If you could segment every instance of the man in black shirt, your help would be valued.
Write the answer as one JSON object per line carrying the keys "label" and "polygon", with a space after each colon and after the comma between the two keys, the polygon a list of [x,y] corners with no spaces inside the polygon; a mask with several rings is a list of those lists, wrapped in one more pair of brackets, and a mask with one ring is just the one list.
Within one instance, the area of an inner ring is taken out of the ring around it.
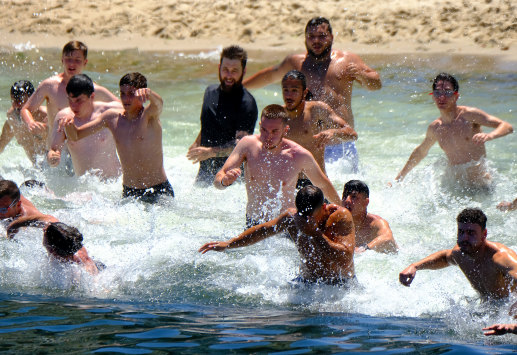
{"label": "man in black shirt", "polygon": [[205,92],[201,114],[201,129],[195,141],[190,147],[186,157],[194,163],[200,162],[200,166],[196,181],[197,185],[211,185],[217,172],[221,168],[240,138],[253,133],[258,114],[257,106],[254,98],[242,85],[242,80],[245,73],[247,54],[243,49],[237,46],[231,46],[223,49],[219,66],[219,75],[220,85],[215,84],[208,87]]}

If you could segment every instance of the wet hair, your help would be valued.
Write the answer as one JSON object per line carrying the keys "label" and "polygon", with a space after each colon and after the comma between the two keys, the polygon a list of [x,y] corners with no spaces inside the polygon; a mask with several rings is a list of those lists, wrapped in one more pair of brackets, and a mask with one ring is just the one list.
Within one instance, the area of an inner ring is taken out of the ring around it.
{"label": "wet hair", "polygon": [[324,195],[321,189],[313,185],[307,185],[298,191],[296,197],[295,202],[297,209],[298,214],[304,217],[308,217],[318,208],[323,205],[324,201]]}
{"label": "wet hair", "polygon": [[287,114],[283,106],[276,104],[272,104],[267,106],[262,110],[261,117],[261,121],[267,119],[281,119],[284,124],[286,124],[288,119],[288,118]]}
{"label": "wet hair", "polygon": [[23,187],[32,188],[36,187],[43,188],[45,187],[45,183],[37,180],[31,179],[32,180],[27,180],[23,182],[20,186],[20,188]]}
{"label": "wet hair", "polygon": [[77,228],[69,226],[60,222],[52,222],[45,228],[44,235],[45,247],[51,251],[62,257],[67,257],[74,254],[83,247],[82,243],[83,237]]}
{"label": "wet hair", "polygon": [[33,94],[35,90],[33,85],[30,81],[24,80],[19,80],[13,84],[10,91],[12,98],[16,101],[21,102],[23,99],[26,94],[28,98],[29,97]]}
{"label": "wet hair", "polygon": [[62,53],[63,57],[65,55],[71,54],[73,51],[78,50],[82,52],[85,59],[87,59],[88,50],[87,46],[83,43],[79,41],[69,41],[63,48]]}
{"label": "wet hair", "polygon": [[460,213],[457,217],[457,222],[460,223],[467,223],[478,224],[484,231],[486,228],[487,217],[486,216],[481,209],[477,208],[467,208],[460,212]]}
{"label": "wet hair", "polygon": [[134,73],[129,73],[124,75],[120,80],[119,83],[119,87],[122,87],[123,85],[127,85],[132,87],[136,89],[147,88],[147,80],[145,76],[138,72],[132,72]]}
{"label": "wet hair", "polygon": [[342,198],[344,199],[350,194],[353,192],[361,193],[365,195],[367,197],[369,197],[369,189],[367,185],[362,181],[358,180],[349,180],[344,186]]}
{"label": "wet hair", "polygon": [[305,75],[301,72],[297,70],[290,70],[290,71],[286,73],[282,79],[282,85],[286,80],[290,79],[293,80],[297,80],[301,82],[303,90],[305,90],[307,88],[306,79]]}
{"label": "wet hair", "polygon": [[235,45],[231,45],[233,46],[226,47],[222,50],[220,60],[220,64],[222,63],[223,59],[223,58],[227,58],[231,60],[235,59],[239,59],[241,61],[242,69],[244,70],[246,66],[247,60],[247,53],[244,49],[239,46]]}
{"label": "wet hair", "polygon": [[72,76],[67,85],[66,90],[67,94],[73,97],[77,97],[83,94],[90,97],[94,90],[94,85],[92,80],[85,74],[79,74]]}
{"label": "wet hair", "polygon": [[310,19],[307,24],[305,28],[305,33],[307,33],[310,27],[316,27],[323,24],[327,24],[329,33],[332,34],[332,28],[330,24],[329,20],[323,17],[315,17],[311,19]]}
{"label": "wet hair", "polygon": [[2,198],[6,196],[10,197],[12,201],[19,200],[21,196],[20,191],[17,185],[13,181],[9,180],[1,180],[0,183],[0,198]]}
{"label": "wet hair", "polygon": [[459,90],[459,85],[456,79],[451,75],[447,73],[441,72],[443,73],[438,74],[433,81],[432,88],[434,91],[436,88],[436,86],[439,81],[446,81],[450,82],[453,86],[454,91],[458,92]]}

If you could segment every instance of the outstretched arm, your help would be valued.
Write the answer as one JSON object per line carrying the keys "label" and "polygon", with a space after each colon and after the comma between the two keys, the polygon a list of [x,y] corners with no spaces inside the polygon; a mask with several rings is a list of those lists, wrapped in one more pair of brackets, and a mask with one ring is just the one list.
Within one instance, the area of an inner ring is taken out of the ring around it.
{"label": "outstretched arm", "polygon": [[282,79],[283,75],[289,71],[289,70],[294,69],[293,59],[293,55],[285,57],[282,62],[274,66],[269,67],[261,70],[250,77],[243,81],[244,86],[249,89],[254,89],[263,87],[270,84],[278,81]]}
{"label": "outstretched arm", "polygon": [[249,133],[245,131],[236,131],[236,139],[221,146],[207,147],[200,146],[200,133],[194,142],[189,148],[187,155],[188,159],[193,161],[193,164],[212,158],[217,157],[228,157],[231,153],[240,139]]}
{"label": "outstretched arm", "polygon": [[399,173],[395,179],[397,181],[402,181],[407,174],[422,160],[426,157],[430,149],[434,144],[436,142],[436,138],[432,130],[431,126],[429,126],[426,135],[423,142],[413,151],[404,167]]}
{"label": "outstretched arm", "polygon": [[301,153],[302,155],[301,163],[302,165],[302,170],[314,185],[320,188],[323,192],[325,197],[332,203],[341,206],[342,202],[336,190],[329,179],[323,172],[319,166],[310,152],[306,151]]}
{"label": "outstretched arm", "polygon": [[73,120],[64,120],[59,122],[59,129],[64,131],[68,140],[75,141],[79,140],[96,133],[108,126],[108,121],[118,114],[118,110],[106,110],[103,114],[99,115],[93,120],[79,127],[76,126],[73,122]]}
{"label": "outstretched arm", "polygon": [[510,211],[517,210],[517,198],[512,202],[508,202],[504,201],[498,204],[497,207],[499,210],[504,211]]}
{"label": "outstretched arm", "polygon": [[225,242],[210,242],[203,245],[198,251],[203,254],[210,250],[215,251],[223,251],[230,248],[238,248],[252,245],[258,242],[285,230],[292,219],[290,211],[286,211],[276,218],[270,221],[251,227],[236,237]]}
{"label": "outstretched arm", "polygon": [[12,222],[7,228],[7,238],[12,239],[18,232],[20,228],[32,226],[33,227],[44,228],[47,224],[53,222],[59,222],[56,218],[50,215],[46,215],[39,213],[32,215],[21,217]]}
{"label": "outstretched arm", "polygon": [[452,250],[442,250],[431,255],[417,262],[410,265],[399,274],[399,281],[405,286],[410,286],[418,270],[430,269],[433,270],[441,269],[449,266],[453,262],[452,255]]}

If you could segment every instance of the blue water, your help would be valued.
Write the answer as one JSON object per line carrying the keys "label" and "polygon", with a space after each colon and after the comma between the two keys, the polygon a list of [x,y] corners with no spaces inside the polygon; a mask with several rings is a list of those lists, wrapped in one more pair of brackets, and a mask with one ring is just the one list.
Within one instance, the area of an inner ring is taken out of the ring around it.
{"label": "blue water", "polygon": [[[359,136],[360,172],[353,175],[345,165],[333,164],[327,170],[339,193],[347,180],[358,177],[368,183],[371,193],[369,210],[388,220],[401,250],[396,256],[369,252],[355,256],[357,276],[362,287],[350,290],[329,286],[293,288],[288,282],[298,274],[299,257],[293,245],[284,238],[273,238],[245,249],[201,255],[196,250],[207,241],[229,239],[244,230],[245,186],[239,185],[223,190],[193,188],[197,168],[184,155],[198,133],[202,95],[206,86],[217,81],[217,52],[197,53],[161,52],[90,52],[87,74],[116,93],[119,78],[128,71],[140,71],[149,78],[149,86],[163,96],[164,165],[178,198],[152,206],[137,202],[121,202],[121,180],[105,183],[92,176],[69,178],[55,172],[34,170],[22,149],[12,142],[0,156],[0,174],[19,183],[32,177],[45,181],[51,191],[27,190],[22,191],[39,209],[81,229],[89,253],[109,267],[95,279],[72,267],[59,267],[49,260],[41,245],[41,231],[30,229],[22,231],[15,241],[0,240],[0,351],[16,353],[50,352],[63,353],[103,352],[137,354],[174,352],[191,353],[285,353],[290,354],[339,352],[445,353],[450,352],[503,353],[517,350],[517,336],[484,338],[481,327],[497,322],[512,322],[506,311],[515,298],[498,305],[483,305],[460,271],[453,267],[437,271],[420,271],[409,289],[398,284],[398,273],[410,263],[440,249],[453,247],[455,240],[455,215],[468,206],[482,207],[488,217],[489,238],[516,249],[517,213],[502,213],[495,208],[498,202],[517,198],[515,153],[517,149],[515,134],[487,143],[487,151],[495,183],[491,193],[476,193],[451,184],[444,176],[446,161],[439,147],[433,147],[425,160],[409,174],[404,183],[388,188],[416,145],[423,139],[427,125],[439,114],[429,96],[431,79],[440,71],[451,71],[460,79],[461,104],[475,106],[516,125],[516,64],[489,57],[461,56],[364,56],[365,61],[382,73],[383,89],[374,93],[355,87],[353,102]],[[0,112],[9,108],[9,86],[18,79],[29,79],[35,84],[60,69],[59,51],[11,48],[0,53]],[[254,92],[260,110],[269,103],[282,103],[278,84]],[[282,56],[273,52],[271,62],[254,60],[251,52],[248,74],[279,60]]]}

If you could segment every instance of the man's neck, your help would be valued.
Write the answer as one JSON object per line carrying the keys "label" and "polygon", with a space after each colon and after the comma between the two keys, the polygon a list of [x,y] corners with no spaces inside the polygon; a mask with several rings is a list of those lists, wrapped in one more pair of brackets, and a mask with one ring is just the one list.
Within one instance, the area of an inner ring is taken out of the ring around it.
{"label": "man's neck", "polygon": [[460,112],[456,104],[454,106],[448,109],[440,109],[440,113],[442,121],[445,123],[452,123],[458,116]]}
{"label": "man's neck", "polygon": [[286,108],[286,112],[290,120],[291,119],[297,119],[301,117],[303,118],[303,115],[305,107],[305,100],[302,100],[300,104],[294,109],[292,110],[287,110]]}
{"label": "man's neck", "polygon": [[306,57],[309,62],[313,62],[315,64],[319,66],[324,65],[326,65],[331,62],[331,55],[332,51],[328,51],[330,52],[326,55],[324,56],[315,56],[309,52],[308,52]]}
{"label": "man's neck", "polygon": [[75,119],[79,120],[80,121],[88,121],[91,117],[93,113],[94,109],[94,108],[93,104],[88,110],[88,111],[81,115],[75,115]]}
{"label": "man's neck", "polygon": [[144,107],[142,107],[137,109],[131,110],[126,110],[125,113],[125,117],[129,120],[136,120],[140,118],[142,113],[144,109]]}

